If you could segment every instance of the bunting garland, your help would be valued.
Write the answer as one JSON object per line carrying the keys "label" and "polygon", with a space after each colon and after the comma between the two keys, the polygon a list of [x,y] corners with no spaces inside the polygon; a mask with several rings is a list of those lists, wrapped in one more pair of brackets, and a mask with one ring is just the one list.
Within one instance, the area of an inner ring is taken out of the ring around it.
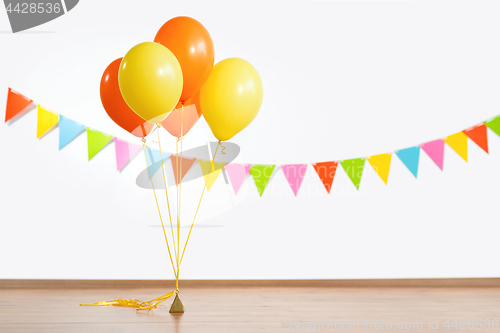
{"label": "bunting garland", "polygon": [[[308,165],[304,164],[289,164],[280,166],[263,164],[218,163],[194,158],[182,157],[163,153],[163,162],[170,158],[174,174],[177,174],[177,164],[182,163],[181,180],[197,161],[200,166],[208,192],[224,168],[236,196],[250,173],[261,197],[273,176],[280,167],[295,196],[298,196]],[[67,146],[83,132],[87,134],[88,158],[89,162],[112,141],[115,145],[116,165],[117,171],[121,171],[141,149],[141,146],[117,138],[88,127],[37,104],[37,139],[41,138],[55,128],[59,126],[59,151]],[[500,137],[500,115],[484,122],[443,138],[427,142],[420,145],[395,151],[395,153],[409,171],[417,178],[421,148],[439,168],[443,171],[445,143],[464,160],[468,162],[468,138],[485,152],[489,153],[487,128]],[[355,187],[359,190],[366,159],[384,183],[387,185],[391,167],[392,153],[387,153],[370,156],[338,161],[329,161],[311,164],[327,192],[330,193],[339,162]],[[10,88],[8,88],[5,122],[13,121],[31,109],[32,100]],[[146,152],[146,158],[152,177],[162,167],[160,151],[147,147]]]}

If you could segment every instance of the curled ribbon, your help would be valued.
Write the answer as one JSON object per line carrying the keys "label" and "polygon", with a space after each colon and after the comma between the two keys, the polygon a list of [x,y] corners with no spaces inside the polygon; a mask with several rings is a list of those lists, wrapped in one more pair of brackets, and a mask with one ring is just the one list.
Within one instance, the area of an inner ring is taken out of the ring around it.
{"label": "curled ribbon", "polygon": [[162,303],[175,294],[179,290],[174,290],[174,291],[154,299],[150,301],[142,301],[135,299],[126,299],[122,298],[110,301],[106,301],[98,302],[91,304],[80,304],[80,306],[113,306],[130,307],[134,307],[138,310],[148,310],[157,309],[158,307],[162,307],[166,306],[160,303]]}

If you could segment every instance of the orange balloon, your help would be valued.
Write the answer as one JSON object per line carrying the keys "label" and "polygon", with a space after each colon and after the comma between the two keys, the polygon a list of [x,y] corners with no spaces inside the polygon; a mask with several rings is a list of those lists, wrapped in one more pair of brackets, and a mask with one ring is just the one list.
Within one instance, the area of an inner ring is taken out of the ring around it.
{"label": "orange balloon", "polygon": [[202,115],[201,109],[199,101],[199,91],[194,97],[185,102],[184,107],[180,101],[174,110],[167,116],[165,120],[161,122],[162,126],[174,137],[180,137],[186,135],[189,131],[196,123]]}
{"label": "orange balloon", "polygon": [[180,98],[180,102],[185,102],[194,96],[200,89],[209,76],[214,65],[214,47],[212,39],[207,30],[201,23],[194,19],[189,17],[175,17],[164,24],[157,33],[154,41],[165,46],[175,55],[179,62],[183,73],[183,90]]}
{"label": "orange balloon", "polygon": [[119,58],[112,62],[105,70],[102,77],[100,87],[100,93],[101,101],[106,112],[113,121],[125,130],[138,137],[145,137],[152,131],[153,124],[146,121],[137,115],[126,103],[121,94],[118,84],[118,73],[122,58]]}

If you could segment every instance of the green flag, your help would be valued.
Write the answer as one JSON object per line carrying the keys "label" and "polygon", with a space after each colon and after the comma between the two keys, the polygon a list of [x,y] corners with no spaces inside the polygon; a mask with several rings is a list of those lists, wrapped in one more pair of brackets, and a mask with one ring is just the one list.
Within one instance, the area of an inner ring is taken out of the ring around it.
{"label": "green flag", "polygon": [[250,171],[249,171],[253,178],[259,193],[261,197],[269,181],[275,167],[275,165],[253,165],[250,169]]}
{"label": "green flag", "polygon": [[486,126],[496,133],[496,134],[500,136],[500,116],[498,116],[490,120],[484,122]]}
{"label": "green flag", "polygon": [[113,138],[113,136],[91,129],[87,127],[86,130],[87,130],[88,152],[88,159],[89,161],[107,145]]}
{"label": "green flag", "polygon": [[357,159],[353,159],[345,160],[340,162],[343,168],[357,189],[359,190],[359,187],[363,171],[365,160],[365,158],[355,158]]}

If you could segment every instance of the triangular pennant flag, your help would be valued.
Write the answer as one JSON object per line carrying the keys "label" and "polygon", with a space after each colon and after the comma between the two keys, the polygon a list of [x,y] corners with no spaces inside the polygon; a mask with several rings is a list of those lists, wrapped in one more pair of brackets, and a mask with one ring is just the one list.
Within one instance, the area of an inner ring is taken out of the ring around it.
{"label": "triangular pennant flag", "polygon": [[218,163],[214,162],[212,167],[212,162],[210,161],[205,161],[200,159],[199,162],[205,182],[206,186],[208,192],[222,170],[223,166],[224,168],[225,163]]}
{"label": "triangular pennant flag", "polygon": [[86,130],[86,126],[78,123],[72,120],[67,118],[60,115],[59,118],[59,151],[72,141],[78,136]]}
{"label": "triangular pennant flag", "polygon": [[387,185],[388,178],[389,174],[392,155],[391,153],[387,153],[385,154],[381,154],[368,157],[367,158],[368,162],[370,163],[373,168],[384,182]]}
{"label": "triangular pennant flag", "polygon": [[37,138],[39,138],[50,131],[51,130],[56,127],[59,121],[59,115],[48,110],[38,105],[37,129]]}
{"label": "triangular pennant flag", "polygon": [[[141,150],[142,150],[142,146],[137,144],[128,143],[128,147],[129,151],[130,160],[134,158],[137,153]],[[168,155],[167,153],[166,155]],[[164,160],[166,160],[165,158]]]}
{"label": "triangular pennant flag", "polygon": [[272,176],[275,165],[252,165],[249,171],[253,178],[259,193],[261,197],[269,181],[271,176]]}
{"label": "triangular pennant flag", "polygon": [[465,130],[463,132],[473,141],[487,153],[489,153],[488,148],[487,132],[486,128],[487,128],[485,124],[480,124]]}
{"label": "triangular pennant flag", "polygon": [[148,174],[148,180],[156,174],[161,167],[162,165],[161,161],[161,157],[163,157],[163,162],[164,162],[170,157],[170,153],[161,152],[160,154],[160,151],[156,149],[152,149],[148,147],[145,152],[146,153],[146,157],[149,169]]}
{"label": "triangular pennant flag", "polygon": [[225,165],[225,169],[230,180],[233,188],[235,192],[235,194],[237,194],[247,176],[250,169],[251,165],[246,165],[234,163],[232,163]]}
{"label": "triangular pennant flag", "polygon": [[359,187],[364,167],[365,159],[366,158],[355,158],[357,159],[352,159],[341,161],[340,162],[343,168],[351,180],[355,187],[359,190]]}
{"label": "triangular pennant flag", "polygon": [[331,190],[331,186],[336,173],[337,165],[338,167],[338,162],[332,161],[330,162],[326,162],[316,163],[312,164],[316,172],[323,183],[324,186],[329,194]]}
{"label": "triangular pennant flag", "polygon": [[[121,140],[115,137],[114,139],[115,147],[116,158],[117,170],[120,171],[128,164],[130,160],[133,155],[131,153],[131,145],[127,142],[123,140]],[[136,153],[140,147],[135,145],[134,149]]]}
{"label": "triangular pennant flag", "polygon": [[307,169],[307,164],[292,164],[290,165],[282,165],[282,170],[292,189],[293,193],[297,196],[299,190]]}
{"label": "triangular pennant flag", "polygon": [[32,100],[26,97],[12,89],[8,87],[8,92],[6,108],[5,121],[6,122],[10,120],[17,115],[33,102]]}
{"label": "triangular pennant flag", "polygon": [[89,161],[105,147],[113,138],[113,136],[94,130],[88,127],[86,128],[87,132],[88,152],[88,159]]}
{"label": "triangular pennant flag", "polygon": [[417,178],[419,161],[420,149],[419,145],[415,147],[413,147],[404,149],[397,151],[395,151],[396,154],[413,175]]}
{"label": "triangular pennant flag", "polygon": [[444,148],[444,142],[442,139],[438,139],[433,141],[422,144],[421,147],[442,171],[443,170]]}
{"label": "triangular pennant flag", "polygon": [[458,132],[443,139],[455,152],[467,162],[468,158],[467,147],[467,136],[462,132]]}
{"label": "triangular pennant flag", "polygon": [[179,176],[177,166],[181,169],[180,179],[181,181],[196,161],[196,158],[188,158],[182,157],[181,159],[180,155],[177,159],[176,155],[172,154],[170,157],[174,174],[174,178],[177,185]]}
{"label": "triangular pennant flag", "polygon": [[498,135],[500,136],[500,116],[498,116],[494,118],[484,122],[484,124]]}

